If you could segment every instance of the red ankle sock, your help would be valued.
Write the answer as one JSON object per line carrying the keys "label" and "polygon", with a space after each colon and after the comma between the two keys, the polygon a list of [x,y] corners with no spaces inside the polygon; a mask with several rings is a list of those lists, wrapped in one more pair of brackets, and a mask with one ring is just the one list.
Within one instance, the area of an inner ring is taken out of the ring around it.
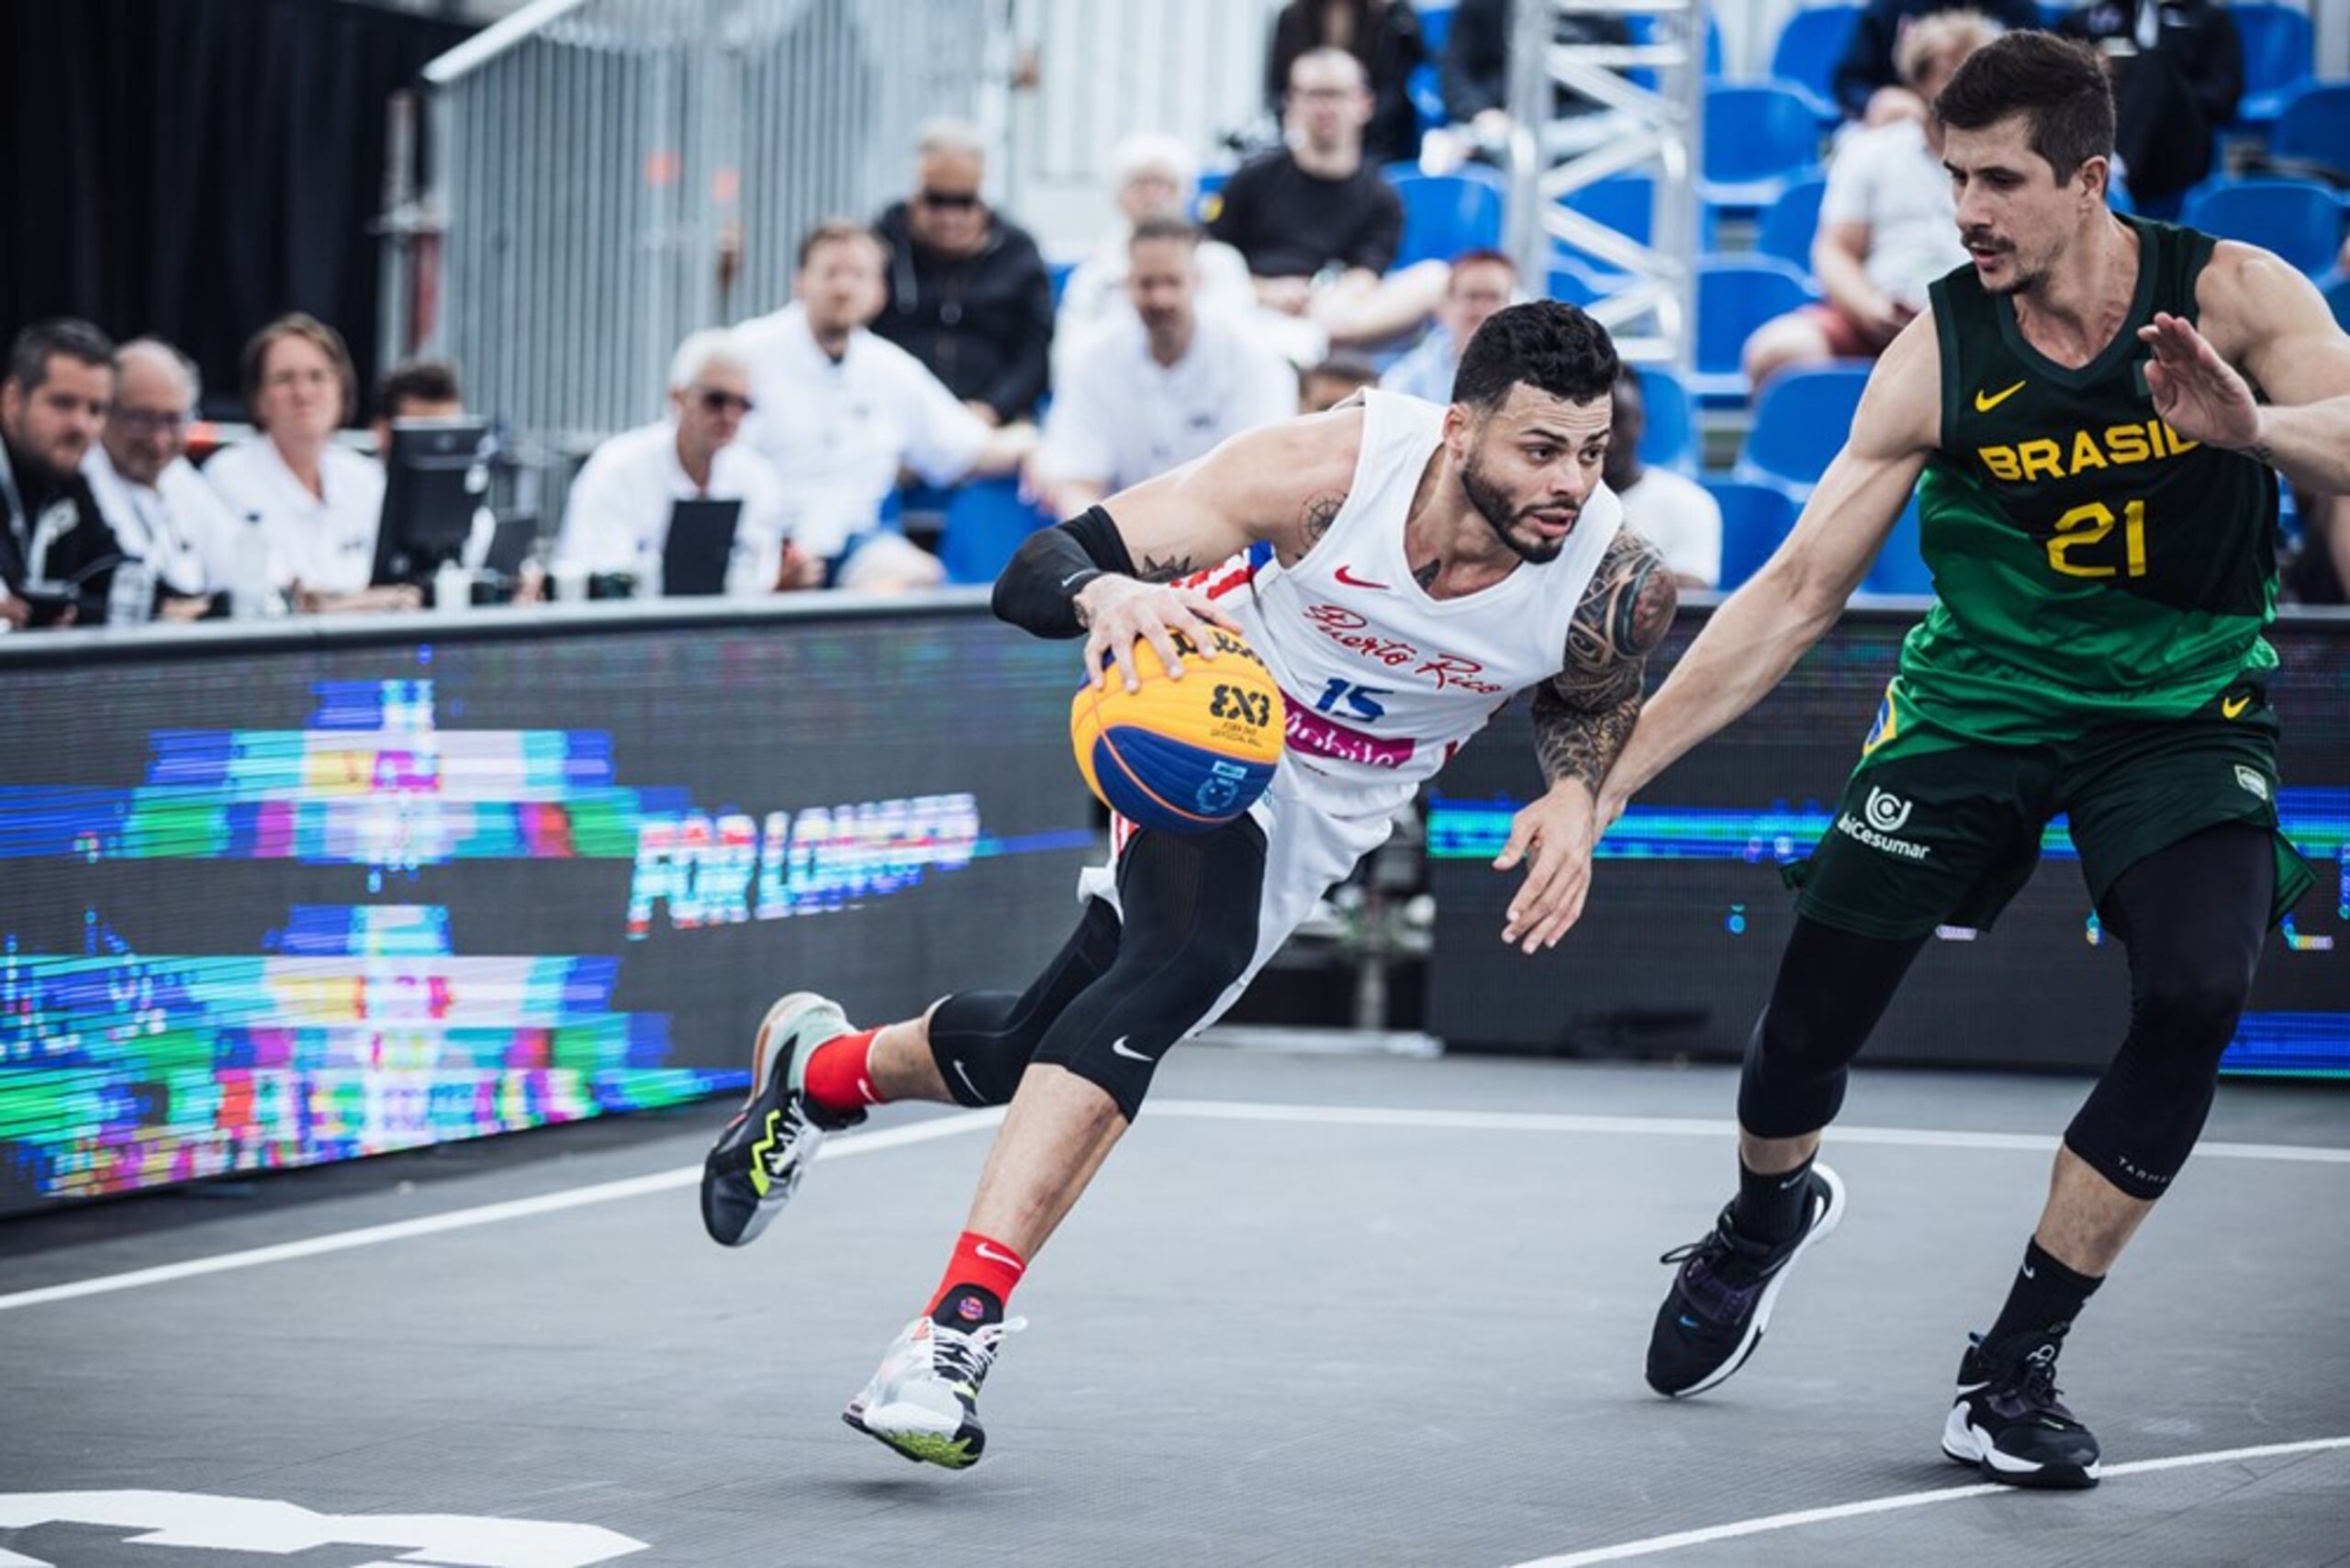
{"label": "red ankle sock", "polygon": [[803,1079],[805,1092],[818,1105],[832,1111],[849,1111],[884,1103],[884,1098],[872,1086],[868,1067],[868,1055],[880,1029],[873,1028],[838,1036],[818,1047],[810,1056]]}
{"label": "red ankle sock", "polygon": [[[1014,1288],[1024,1274],[1027,1262],[1013,1249],[981,1234],[967,1230],[960,1234],[945,1274],[925,1313],[935,1317],[950,1297],[960,1294],[954,1326],[967,1327],[981,1321],[999,1321]],[[984,1300],[975,1298],[975,1293],[984,1294]]]}

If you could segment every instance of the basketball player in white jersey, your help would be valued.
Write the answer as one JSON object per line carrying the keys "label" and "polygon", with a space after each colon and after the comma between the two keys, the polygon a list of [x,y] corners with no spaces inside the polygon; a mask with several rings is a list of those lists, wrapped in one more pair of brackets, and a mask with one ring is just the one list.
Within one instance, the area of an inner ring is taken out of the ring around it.
{"label": "basketball player in white jersey", "polygon": [[792,1194],[824,1132],[861,1121],[869,1104],[916,1100],[1009,1107],[944,1279],[844,1418],[911,1458],[961,1469],[985,1444],[974,1402],[1004,1333],[1010,1293],[1136,1114],[1160,1055],[1220,1015],[1326,890],[1385,837],[1395,812],[1515,693],[1529,688],[1546,793],[1516,815],[1497,868],[1528,868],[1502,934],[1529,953],[1556,942],[1581,909],[1595,825],[1595,792],[1638,718],[1645,659],[1673,619],[1676,589],[1656,550],[1621,527],[1620,507],[1601,482],[1618,360],[1605,331],[1577,308],[1542,300],[1497,311],[1467,345],[1449,408],[1390,393],[1230,439],[1205,456],[1029,539],[995,588],[997,614],[1042,637],[1087,635],[1087,666],[1134,684],[1133,646],[1147,639],[1173,674],[1213,658],[1216,625],[1244,633],[1286,694],[1287,747],[1268,792],[1240,819],[1200,836],[1113,825],[1113,861],[1080,878],[1081,922],[1065,947],[1024,992],[957,992],[906,1022],[857,1031],[829,1000],[801,991],[777,1002],[756,1036],[752,1097],[708,1157],[701,1192],[706,1228],[726,1246],[752,1240]]}

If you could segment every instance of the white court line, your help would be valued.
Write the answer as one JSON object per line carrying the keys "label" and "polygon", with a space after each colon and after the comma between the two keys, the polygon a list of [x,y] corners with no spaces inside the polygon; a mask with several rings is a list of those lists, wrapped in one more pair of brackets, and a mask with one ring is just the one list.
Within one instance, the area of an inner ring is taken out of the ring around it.
{"label": "white court line", "polygon": [[[687,1186],[699,1180],[698,1165],[573,1190],[2,1295],[3,1311],[526,1217]],[[1735,1122],[1722,1120],[1185,1100],[1149,1101],[1152,1114],[1195,1119],[1435,1129],[1728,1137],[1736,1134]],[[2049,1152],[2058,1139],[2039,1135],[1838,1126],[1830,1134],[1836,1142],[1901,1147]],[[821,1158],[845,1157],[933,1140],[995,1126],[1003,1116],[1001,1108],[931,1119],[888,1130],[827,1141]],[[2214,1142],[2197,1146],[2198,1157],[2350,1165],[2350,1148]]]}
{"label": "white court line", "polygon": [[[1145,1106],[1146,1114],[1207,1119],[1439,1129],[1582,1133],[1595,1135],[1673,1136],[1726,1138],[1737,1135],[1735,1121],[1685,1118],[1595,1115],[1542,1113],[1342,1106],[1192,1100],[1149,1100]],[[1851,1126],[1839,1124],[1828,1130],[1829,1143],[1961,1149],[2053,1152],[2060,1141],[2053,1136],[1897,1127]],[[2350,1148],[2215,1142],[2198,1143],[2195,1157],[2350,1165]]]}
{"label": "white court line", "polygon": [[[1952,1500],[2016,1493],[2019,1489],[1992,1482],[1912,1493],[1860,1502],[1794,1511],[1525,1562],[1514,1568],[1577,1568],[1662,1554],[1692,1547],[1864,1516],[1905,1510]],[[2350,1449],[2350,1435],[2190,1454],[2105,1466],[2101,1473],[2104,1479],[2266,1458]]]}
{"label": "white court line", "polygon": [[[686,1187],[699,1182],[702,1167],[697,1164],[632,1178],[401,1221],[0,1295],[0,1311],[105,1294],[532,1216]],[[1002,1109],[988,1109],[923,1120],[907,1126],[828,1140],[819,1150],[819,1159],[851,1157],[931,1141],[995,1126],[1003,1117]]]}

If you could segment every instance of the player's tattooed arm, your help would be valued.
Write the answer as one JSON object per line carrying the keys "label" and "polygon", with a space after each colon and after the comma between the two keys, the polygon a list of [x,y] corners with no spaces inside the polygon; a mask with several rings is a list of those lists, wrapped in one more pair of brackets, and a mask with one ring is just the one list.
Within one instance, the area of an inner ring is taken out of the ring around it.
{"label": "player's tattooed arm", "polygon": [[1637,722],[1643,696],[1646,659],[1668,631],[1678,605],[1678,589],[1659,552],[1628,529],[1617,533],[1572,618],[1562,669],[1536,691],[1532,714],[1539,758],[1548,785],[1580,779],[1595,794]]}
{"label": "player's tattooed arm", "polygon": [[1175,554],[1162,558],[1145,553],[1134,574],[1137,579],[1148,583],[1170,583],[1190,575],[1196,569],[1190,554]]}
{"label": "player's tattooed arm", "polygon": [[1284,566],[1292,566],[1311,551],[1327,532],[1348,498],[1343,493],[1325,492],[1312,496],[1301,510],[1296,526],[1290,538],[1278,553]]}

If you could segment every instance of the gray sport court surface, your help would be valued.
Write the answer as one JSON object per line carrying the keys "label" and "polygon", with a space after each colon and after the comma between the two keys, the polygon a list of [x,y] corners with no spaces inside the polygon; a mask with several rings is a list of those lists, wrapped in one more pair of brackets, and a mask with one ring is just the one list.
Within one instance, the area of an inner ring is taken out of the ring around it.
{"label": "gray sport court surface", "polygon": [[[264,1182],[253,1202],[167,1197],[0,1228],[0,1563],[283,1562],[310,1568],[462,1560],[401,1546],[319,1545],[280,1555],[137,1543],[133,1527],[53,1522],[23,1495],[140,1490],[278,1499],[334,1515],[481,1515],[599,1527],[632,1542],[496,1557],[501,1562],[734,1565],[1269,1563],[2053,1564],[2350,1564],[2350,1103],[2330,1089],[2226,1085],[2205,1148],[2081,1325],[2063,1380],[2118,1471],[2089,1495],[1973,1494],[1935,1445],[1964,1333],[1994,1311],[2042,1193],[2051,1143],[2085,1086],[2067,1080],[1862,1073],[1834,1159],[1853,1192],[1846,1226],[1806,1261],[1757,1360],[1715,1395],[1668,1405],[1639,1382],[1648,1323],[1668,1279],[1655,1254],[1698,1233],[1727,1193],[1734,1072],[1489,1060],[1280,1058],[1196,1046],[1175,1054],[1141,1119],[1015,1302],[1035,1327],[1011,1341],[983,1399],[990,1456],[963,1475],[911,1465],[839,1424],[837,1411],[935,1280],[988,1143],[981,1116],[887,1111],[869,1148],[843,1137],[778,1225],[752,1249],[724,1252],[700,1235],[690,1181],[720,1107]],[[23,1293],[274,1244],[337,1237],[367,1244],[60,1298]],[[1890,1498],[1899,1506],[1678,1543],[1660,1538]],[[431,1217],[544,1195],[555,1203],[441,1229]],[[345,1232],[416,1219],[422,1232],[376,1241]],[[594,1185],[653,1175],[611,1197]]]}

